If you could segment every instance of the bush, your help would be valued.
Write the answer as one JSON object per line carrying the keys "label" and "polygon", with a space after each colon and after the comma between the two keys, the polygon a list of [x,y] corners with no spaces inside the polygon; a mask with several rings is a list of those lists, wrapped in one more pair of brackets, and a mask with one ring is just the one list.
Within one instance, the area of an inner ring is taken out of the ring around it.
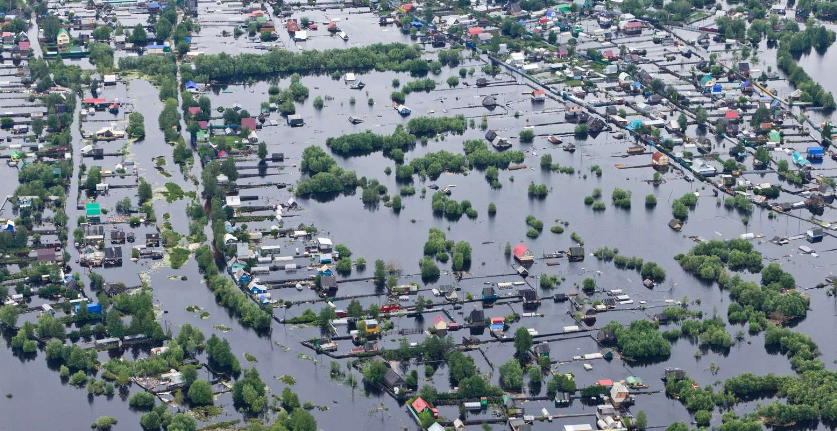
{"label": "bush", "polygon": [[645,206],[651,208],[651,207],[655,207],[657,203],[657,201],[656,197],[652,194],[648,194],[645,198]]}
{"label": "bush", "polygon": [[129,402],[129,406],[135,409],[140,410],[150,410],[154,407],[156,399],[151,393],[145,392],[138,392],[130,397]]}
{"label": "bush", "polygon": [[521,142],[525,143],[529,143],[533,142],[535,135],[533,130],[531,129],[523,129],[519,134],[519,138]]}

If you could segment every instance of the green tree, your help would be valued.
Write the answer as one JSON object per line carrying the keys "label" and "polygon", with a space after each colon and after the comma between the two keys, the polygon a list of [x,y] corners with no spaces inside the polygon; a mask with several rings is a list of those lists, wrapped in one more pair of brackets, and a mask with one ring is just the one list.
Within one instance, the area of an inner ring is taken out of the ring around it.
{"label": "green tree", "polygon": [[198,406],[213,404],[213,391],[211,386],[207,381],[199,379],[193,382],[188,391],[187,395],[191,403]]}
{"label": "green tree", "polygon": [[266,143],[263,141],[258,144],[257,157],[258,155],[259,160],[263,162],[266,158],[268,154]]}
{"label": "green tree", "polygon": [[503,387],[510,390],[520,391],[523,385],[523,370],[519,362],[515,359],[511,359],[500,366],[500,381]]}
{"label": "green tree", "polygon": [[147,41],[147,33],[144,28],[141,24],[136,24],[133,29],[130,35],[129,41],[134,44],[144,46]]}
{"label": "green tree", "polygon": [[138,194],[139,202],[141,205],[151,200],[153,195],[151,187],[149,183],[145,179],[141,177],[139,186],[138,187]]}
{"label": "green tree", "polygon": [[16,326],[19,314],[18,308],[14,305],[4,305],[0,310],[0,323],[1,323],[9,327],[13,327]]}
{"label": "green tree", "polygon": [[531,349],[533,342],[533,337],[526,328],[520,327],[515,333],[514,342],[515,348],[518,355],[522,356],[529,352],[529,349]]}

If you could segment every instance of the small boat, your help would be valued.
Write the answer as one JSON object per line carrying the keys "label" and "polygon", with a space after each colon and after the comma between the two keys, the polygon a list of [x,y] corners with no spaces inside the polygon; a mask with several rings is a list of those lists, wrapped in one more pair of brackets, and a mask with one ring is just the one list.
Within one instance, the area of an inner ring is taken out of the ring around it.
{"label": "small boat", "polygon": [[359,90],[364,88],[366,84],[361,81],[357,81],[349,86],[351,87],[349,88]]}
{"label": "small boat", "polygon": [[338,34],[339,37],[345,41],[348,41],[349,39],[348,35],[344,32],[340,31]]}
{"label": "small boat", "polygon": [[308,29],[314,31],[318,30],[318,25],[313,23],[309,25]]}
{"label": "small boat", "polygon": [[109,107],[109,112],[113,114],[117,114],[119,111],[120,106],[119,105],[118,99],[116,99]]}
{"label": "small boat", "polygon": [[332,33],[337,33],[339,30],[335,22],[329,22],[328,25],[327,30]]}
{"label": "small boat", "polygon": [[351,116],[348,119],[350,123],[354,124],[358,124],[363,122],[364,120],[360,118]]}
{"label": "small boat", "polygon": [[555,145],[557,145],[562,144],[562,140],[559,138],[551,134],[548,137],[549,142]]}
{"label": "small boat", "polygon": [[563,150],[568,152],[573,153],[576,151],[576,147],[573,143],[569,143],[562,146]]}

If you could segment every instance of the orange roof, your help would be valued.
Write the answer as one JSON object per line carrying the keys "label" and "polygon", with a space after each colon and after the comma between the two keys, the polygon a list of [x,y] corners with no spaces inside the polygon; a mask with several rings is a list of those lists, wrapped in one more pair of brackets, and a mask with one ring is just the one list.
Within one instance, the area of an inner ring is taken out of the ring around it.
{"label": "orange roof", "polygon": [[613,385],[613,381],[610,379],[602,379],[598,381],[598,384],[602,386],[611,386]]}

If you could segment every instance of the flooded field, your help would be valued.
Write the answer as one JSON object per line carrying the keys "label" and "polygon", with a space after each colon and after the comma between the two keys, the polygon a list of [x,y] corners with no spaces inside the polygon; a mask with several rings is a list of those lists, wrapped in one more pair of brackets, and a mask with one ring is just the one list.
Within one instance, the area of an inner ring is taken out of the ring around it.
{"label": "flooded field", "polygon": [[[188,0],[184,2],[19,2],[0,64],[0,153],[2,174],[0,215],[2,372],[5,418],[26,428],[185,430],[207,429],[372,430],[513,430],[830,428],[834,422],[837,304],[835,297],[835,156],[831,144],[833,25],[797,19],[781,3],[749,21],[735,5],[695,9],[685,17],[638,16],[632,5],[525,5],[439,5],[313,2],[303,5]],[[47,400],[41,414],[31,414],[32,405]]]}

